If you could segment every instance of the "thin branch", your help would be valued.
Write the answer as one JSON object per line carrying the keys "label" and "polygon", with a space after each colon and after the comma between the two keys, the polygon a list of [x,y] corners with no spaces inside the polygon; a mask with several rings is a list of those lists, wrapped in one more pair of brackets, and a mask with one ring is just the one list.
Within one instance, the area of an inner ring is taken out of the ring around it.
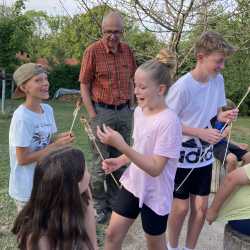
{"label": "thin branch", "polygon": [[171,27],[171,24],[166,25],[166,24],[161,21],[159,20],[161,20],[160,17],[153,15],[141,4],[139,0],[135,0],[135,3],[142,9],[144,13],[148,16],[158,24],[170,31],[175,32],[175,29]]}

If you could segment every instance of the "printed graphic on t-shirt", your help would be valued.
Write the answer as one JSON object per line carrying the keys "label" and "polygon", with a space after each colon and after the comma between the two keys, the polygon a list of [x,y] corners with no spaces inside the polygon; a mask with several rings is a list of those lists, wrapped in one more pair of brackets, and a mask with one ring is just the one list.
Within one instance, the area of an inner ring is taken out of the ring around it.
{"label": "printed graphic on t-shirt", "polygon": [[44,148],[50,143],[51,133],[50,129],[52,125],[53,124],[45,124],[38,126],[36,129],[36,131],[32,137],[32,144],[35,145],[35,150],[40,150]]}
{"label": "printed graphic on t-shirt", "polygon": [[199,139],[199,143],[196,142],[195,139],[191,139],[187,141],[182,143],[182,148],[180,154],[179,162],[184,165],[187,164],[191,164],[200,162],[201,163],[209,161],[213,159],[213,149],[211,146],[209,149],[209,144]]}

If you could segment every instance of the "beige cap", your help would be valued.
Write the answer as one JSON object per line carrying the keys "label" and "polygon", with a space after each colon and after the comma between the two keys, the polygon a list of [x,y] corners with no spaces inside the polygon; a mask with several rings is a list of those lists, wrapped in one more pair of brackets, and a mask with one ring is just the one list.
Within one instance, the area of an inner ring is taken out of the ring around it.
{"label": "beige cap", "polygon": [[27,81],[32,78],[32,77],[42,73],[47,73],[46,71],[41,64],[29,63],[27,63],[22,65],[14,72],[13,77],[13,78],[17,86],[13,96],[15,98],[20,98],[25,96],[24,92],[20,89],[20,86]]}

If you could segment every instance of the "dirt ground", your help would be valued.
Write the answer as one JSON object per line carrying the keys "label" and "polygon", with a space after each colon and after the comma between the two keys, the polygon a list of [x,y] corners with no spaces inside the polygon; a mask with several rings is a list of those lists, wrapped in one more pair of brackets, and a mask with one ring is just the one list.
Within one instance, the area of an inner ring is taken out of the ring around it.
{"label": "dirt ground", "polygon": [[[215,223],[214,222],[212,226],[209,226],[206,222],[205,224],[199,238],[196,250],[223,250],[223,242],[224,224],[219,223]],[[143,250],[147,249],[146,246],[146,242],[144,236],[143,231],[141,227],[141,222],[139,217],[136,222],[134,224],[130,229],[125,241],[122,249],[127,250]],[[182,232],[180,242],[180,247],[184,247],[185,237],[186,227],[186,223],[183,231]],[[212,199],[212,195],[210,195],[210,200]]]}

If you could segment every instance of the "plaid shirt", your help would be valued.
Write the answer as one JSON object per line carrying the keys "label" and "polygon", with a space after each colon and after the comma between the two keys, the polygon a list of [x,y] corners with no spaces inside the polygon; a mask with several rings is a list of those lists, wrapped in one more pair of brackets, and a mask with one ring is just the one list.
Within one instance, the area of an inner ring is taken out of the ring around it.
{"label": "plaid shirt", "polygon": [[79,79],[80,83],[89,85],[90,88],[91,98],[94,102],[101,102],[106,104],[117,105],[124,103],[131,99],[133,86],[130,85],[133,84],[132,78],[133,79],[136,68],[135,60],[132,52],[128,45],[124,43],[120,43],[117,51],[115,54],[108,50],[104,40],[99,40],[88,47],[85,51],[82,61],[81,69]]}

